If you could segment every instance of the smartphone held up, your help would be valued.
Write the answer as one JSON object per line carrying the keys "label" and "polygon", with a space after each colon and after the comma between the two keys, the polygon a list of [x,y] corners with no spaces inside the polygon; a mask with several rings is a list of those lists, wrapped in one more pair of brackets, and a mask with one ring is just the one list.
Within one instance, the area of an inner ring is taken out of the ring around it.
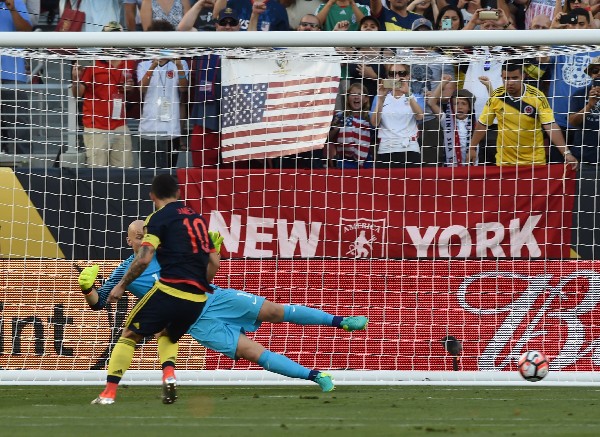
{"label": "smartphone held up", "polygon": [[479,20],[496,20],[500,18],[500,14],[498,9],[497,0],[481,0],[481,5],[485,10],[479,12]]}
{"label": "smartphone held up", "polygon": [[566,13],[568,14],[561,15],[559,19],[559,23],[562,24],[567,25],[571,24],[572,25],[576,25],[578,22],[578,17],[577,15],[573,15],[570,13]]}
{"label": "smartphone held up", "polygon": [[400,85],[396,79],[383,79],[382,82],[383,88],[388,89],[398,88]]}

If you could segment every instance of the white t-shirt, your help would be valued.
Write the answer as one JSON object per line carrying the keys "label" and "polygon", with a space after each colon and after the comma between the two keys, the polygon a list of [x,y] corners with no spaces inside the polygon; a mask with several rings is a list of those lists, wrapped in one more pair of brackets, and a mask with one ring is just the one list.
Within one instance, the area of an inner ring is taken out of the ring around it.
{"label": "white t-shirt", "polygon": [[29,13],[29,16],[32,26],[37,26],[39,21],[40,10],[41,4],[40,6],[41,1],[39,0],[24,0],[24,2],[26,6]]}
{"label": "white t-shirt", "polygon": [[324,2],[320,0],[298,0],[293,4],[286,8],[290,29],[296,30],[302,17],[307,14],[311,14],[315,15],[317,8]]}
{"label": "white t-shirt", "polygon": [[[467,128],[467,123],[465,119],[461,120],[457,118],[455,121],[456,125],[456,129],[458,133],[459,139],[461,144],[467,144],[470,140],[471,132]],[[462,158],[464,163],[466,161],[466,157],[464,153],[469,151],[464,150]]]}
{"label": "white t-shirt", "polygon": [[[465,26],[471,20],[474,14],[467,11],[466,9],[462,8],[461,10],[461,14],[463,18],[464,24]],[[476,27],[479,28],[479,26]]]}
{"label": "white t-shirt", "polygon": [[[402,152],[420,152],[418,140],[418,128],[415,116],[410,104],[409,99],[404,96],[396,98],[389,92],[385,97],[381,113],[381,122],[377,130],[378,131],[379,145],[377,149],[378,154]],[[373,103],[372,112],[376,107],[379,96],[376,96]]]}
{"label": "white t-shirt", "polygon": [[[115,21],[120,22],[121,12],[121,0],[82,0],[80,6],[80,10],[86,14],[85,23],[82,28],[82,31],[88,32],[93,31],[101,31],[105,25],[111,21]],[[64,10],[65,2],[69,1],[73,9],[77,4],[77,0],[66,0],[61,0],[60,9],[61,15]]]}
{"label": "white t-shirt", "polygon": [[[463,88],[471,92],[476,97],[474,108],[476,119],[478,119],[489,97],[488,88],[479,81],[479,77],[484,76],[488,77],[492,84],[493,90],[503,85],[502,78],[502,62],[490,58],[486,60],[475,60],[470,62],[465,76]],[[488,47],[481,47],[474,50],[485,53],[489,53]]]}
{"label": "white t-shirt", "polygon": [[[173,138],[181,135],[179,102],[180,103],[178,84],[179,80],[177,67],[172,60],[162,66],[158,65],[154,70],[143,100],[142,114],[140,118],[139,130],[142,137],[157,138]],[[151,60],[146,60],[139,63],[137,69],[137,76],[140,81],[148,70],[152,62]],[[189,72],[188,64],[182,59],[183,70],[188,78]],[[168,109],[169,116],[165,115]]]}

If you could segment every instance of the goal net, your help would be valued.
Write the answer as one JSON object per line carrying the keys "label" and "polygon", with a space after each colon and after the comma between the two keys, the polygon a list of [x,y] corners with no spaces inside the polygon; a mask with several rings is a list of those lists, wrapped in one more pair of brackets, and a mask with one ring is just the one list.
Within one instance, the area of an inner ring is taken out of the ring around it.
{"label": "goal net", "polygon": [[[600,268],[597,259],[598,134],[593,145],[589,119],[561,130],[583,100],[572,98],[592,83],[588,66],[600,50],[588,31],[466,31],[462,32],[379,32],[350,32],[266,34],[262,32],[227,35],[199,33],[73,34],[18,35],[10,42],[0,40],[3,74],[11,58],[24,62],[25,82],[1,82],[0,234],[0,383],[103,383],[107,360],[135,298],[130,296],[98,312],[88,309],[76,279],[82,268],[97,262],[102,280],[132,251],[125,241],[128,223],[153,213],[149,187],[156,173],[170,172],[178,177],[182,198],[224,236],[222,265],[214,283],[257,294],[275,302],[307,305],[338,315],[368,315],[368,330],[350,333],[329,327],[266,323],[249,337],[307,367],[331,371],[337,382],[360,384],[522,384],[515,365],[522,352],[539,349],[549,357],[551,371],[544,384],[597,384]],[[298,383],[206,349],[187,335],[181,342],[177,364],[180,382],[194,384],[261,383]],[[124,382],[158,383],[160,372],[155,340],[139,346]],[[507,63],[523,78],[519,93],[509,94],[509,81]],[[486,128],[480,144],[470,144],[478,120],[486,120]],[[580,165],[563,164],[564,139]]]}

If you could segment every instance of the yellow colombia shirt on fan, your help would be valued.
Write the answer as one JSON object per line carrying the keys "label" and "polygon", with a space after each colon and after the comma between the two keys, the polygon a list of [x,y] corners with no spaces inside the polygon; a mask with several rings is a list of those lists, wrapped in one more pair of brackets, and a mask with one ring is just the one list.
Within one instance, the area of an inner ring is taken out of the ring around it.
{"label": "yellow colombia shirt on fan", "polygon": [[503,86],[496,89],[489,98],[479,118],[479,122],[487,126],[491,125],[496,117],[498,121],[498,133],[496,159],[496,165],[535,164],[546,164],[546,156],[542,125],[554,122],[554,115],[546,97],[541,91],[531,85],[525,85],[523,95],[519,98],[514,98],[507,94]]}

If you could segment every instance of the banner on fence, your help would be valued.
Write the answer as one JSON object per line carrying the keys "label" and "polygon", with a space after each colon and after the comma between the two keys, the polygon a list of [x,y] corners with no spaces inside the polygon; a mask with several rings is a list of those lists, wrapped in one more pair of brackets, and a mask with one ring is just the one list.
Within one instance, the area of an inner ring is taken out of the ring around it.
{"label": "banner on fence", "polygon": [[220,169],[218,185],[200,169],[180,170],[179,177],[187,203],[210,220],[210,229],[219,231],[225,238],[223,247],[230,256],[252,258],[306,258],[323,257],[374,258],[569,258],[574,187],[573,172],[566,173],[563,165],[520,167],[423,168],[392,171],[379,171],[358,177],[356,173],[341,172],[317,178],[309,171],[298,171],[294,173],[235,171],[235,176]]}

